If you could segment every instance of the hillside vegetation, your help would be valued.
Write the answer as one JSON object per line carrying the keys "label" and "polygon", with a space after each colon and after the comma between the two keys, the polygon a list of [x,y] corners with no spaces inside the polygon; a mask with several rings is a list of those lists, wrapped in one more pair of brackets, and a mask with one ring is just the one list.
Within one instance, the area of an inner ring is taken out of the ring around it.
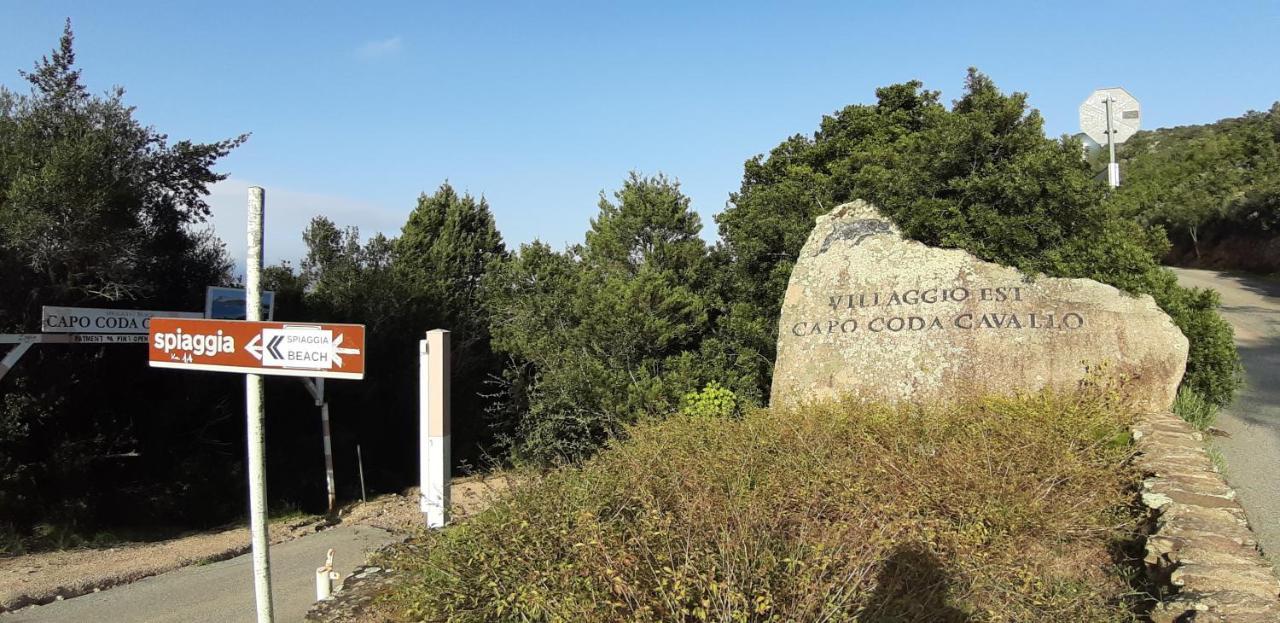
{"label": "hillside vegetation", "polygon": [[1132,503],[1136,475],[1127,465],[1129,416],[1096,391],[1086,395],[993,399],[953,409],[897,409],[854,402],[813,405],[787,410],[756,410],[739,419],[682,415],[630,428],[628,437],[580,466],[553,471],[465,523],[423,535],[382,562],[410,574],[385,605],[406,620],[497,621],[1129,621],[1134,607],[1119,551],[1137,525]]}
{"label": "hillside vegetation", "polygon": [[1119,153],[1124,180],[1111,202],[1120,213],[1166,230],[1174,247],[1169,259],[1177,263],[1210,265],[1267,272],[1280,271],[1280,244],[1271,244],[1280,234],[1280,101],[1267,112],[1252,112],[1210,124],[1167,128],[1138,133],[1120,148]]}
{"label": "hillside vegetation", "polygon": [[717,219],[730,261],[732,313],[743,338],[772,361],[782,295],[792,267],[815,218],[843,202],[860,198],[876,203],[910,237],[934,246],[964,249],[982,259],[1049,276],[1094,279],[1133,294],[1150,294],[1191,341],[1184,385],[1218,406],[1230,402],[1241,381],[1231,328],[1216,311],[1218,300],[1214,291],[1183,289],[1158,260],[1169,247],[1162,229],[1120,212],[1104,201],[1107,191],[1081,156],[1079,142],[1046,138],[1040,113],[1028,107],[1025,93],[1002,93],[990,78],[971,69],[963,95],[947,108],[938,94],[916,81],[877,89],[875,104],[852,105],[822,119],[816,133],[789,137],[769,153],[747,161],[741,190]]}

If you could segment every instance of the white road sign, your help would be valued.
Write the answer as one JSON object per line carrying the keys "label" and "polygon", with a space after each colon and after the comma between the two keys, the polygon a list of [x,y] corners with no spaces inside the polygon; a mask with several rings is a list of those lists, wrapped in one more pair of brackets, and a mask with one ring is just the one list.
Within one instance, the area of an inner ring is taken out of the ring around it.
{"label": "white road sign", "polygon": [[1112,143],[1120,145],[1140,129],[1141,112],[1139,102],[1123,88],[1115,87],[1096,90],[1081,104],[1079,109],[1081,130],[1100,145],[1106,146],[1108,142],[1107,101],[1110,97]]}
{"label": "white road sign", "polygon": [[135,334],[142,335],[148,334],[150,319],[159,316],[168,317],[201,318],[202,314],[194,312],[184,312],[120,309],[80,308],[76,307],[42,306],[42,332],[49,333]]}
{"label": "white road sign", "polygon": [[344,335],[339,333],[335,339],[333,331],[319,326],[294,326],[286,325],[280,329],[264,329],[261,333],[261,340],[255,340],[246,346],[246,350],[256,357],[260,356],[263,366],[303,369],[326,370],[343,365],[342,356],[361,354],[358,348],[343,347]]}

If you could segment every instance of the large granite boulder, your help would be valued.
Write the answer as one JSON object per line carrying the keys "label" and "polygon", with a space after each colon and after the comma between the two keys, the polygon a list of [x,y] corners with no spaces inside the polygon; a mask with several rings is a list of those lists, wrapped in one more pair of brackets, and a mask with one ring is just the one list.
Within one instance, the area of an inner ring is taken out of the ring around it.
{"label": "large granite boulder", "polygon": [[782,405],[849,394],[890,402],[951,402],[990,393],[1034,392],[1045,388],[1072,389],[1096,370],[1122,382],[1122,390],[1134,406],[1144,410],[1164,410],[1171,405],[1186,365],[1188,341],[1149,296],[1132,296],[1093,280],[1026,276],[1017,270],[980,260],[962,250],[935,248],[904,238],[894,224],[865,202],[848,203],[819,218],[792,271],[782,308],[771,402]]}

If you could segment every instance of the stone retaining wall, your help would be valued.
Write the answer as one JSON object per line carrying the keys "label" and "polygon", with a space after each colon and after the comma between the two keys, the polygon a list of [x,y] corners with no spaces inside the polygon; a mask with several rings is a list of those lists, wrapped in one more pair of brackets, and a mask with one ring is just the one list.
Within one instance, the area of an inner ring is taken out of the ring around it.
{"label": "stone retaining wall", "polygon": [[1235,492],[1225,481],[1206,452],[1202,435],[1172,413],[1158,413],[1145,416],[1134,428],[1138,454],[1136,463],[1144,474],[1142,501],[1154,514],[1154,527],[1147,539],[1145,565],[1153,580],[1167,592],[1150,616],[1155,623],[1194,622],[1272,623],[1280,621],[1280,582],[1271,566],[1262,556],[1242,508],[1235,500]]}

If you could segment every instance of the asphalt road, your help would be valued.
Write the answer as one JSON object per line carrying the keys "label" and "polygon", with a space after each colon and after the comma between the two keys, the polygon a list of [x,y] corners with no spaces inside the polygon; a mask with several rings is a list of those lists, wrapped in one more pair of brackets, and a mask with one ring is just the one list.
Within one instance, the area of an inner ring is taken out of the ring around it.
{"label": "asphalt road", "polygon": [[1221,449],[1227,464],[1227,479],[1236,490],[1265,554],[1274,563],[1280,562],[1280,282],[1229,273],[1203,270],[1175,269],[1181,285],[1215,289],[1222,295],[1222,314],[1234,326],[1236,342],[1245,367],[1246,383],[1233,404],[1223,411],[1216,425],[1230,437],[1214,437],[1214,444]]}
{"label": "asphalt road", "polygon": [[[184,568],[97,593],[0,615],[0,623],[91,622],[134,623],[253,623],[256,619],[251,557],[244,555],[226,561]],[[365,560],[366,553],[394,539],[391,533],[368,525],[341,526],[270,547],[275,620],[284,623],[302,621],[315,596],[315,569],[323,564],[328,548],[335,548],[335,567],[344,577]]]}

